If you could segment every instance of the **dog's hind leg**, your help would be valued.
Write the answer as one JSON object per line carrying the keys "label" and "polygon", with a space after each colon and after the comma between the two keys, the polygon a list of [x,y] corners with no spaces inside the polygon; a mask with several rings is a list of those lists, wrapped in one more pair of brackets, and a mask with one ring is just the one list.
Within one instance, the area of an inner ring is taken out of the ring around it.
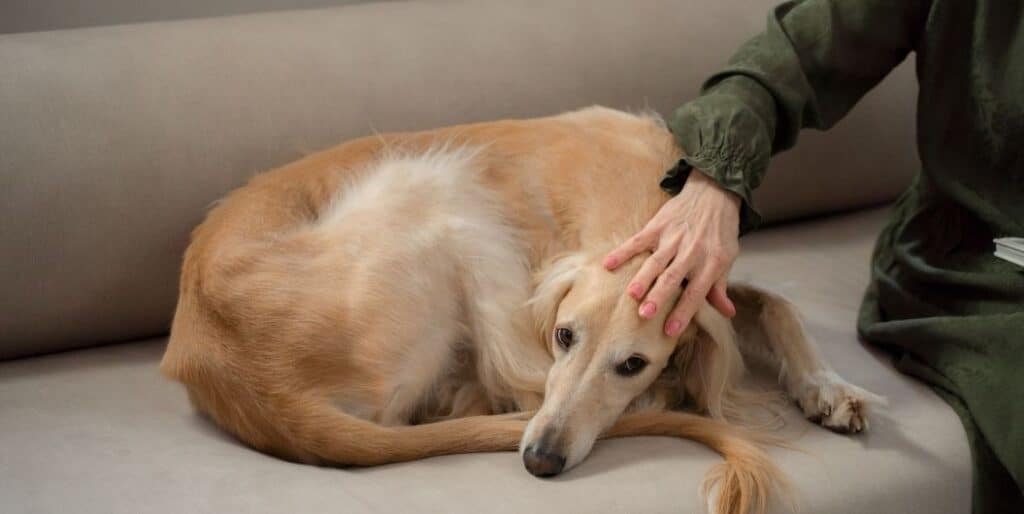
{"label": "dog's hind leg", "polygon": [[807,336],[794,306],[782,297],[761,289],[745,285],[730,285],[727,293],[737,306],[737,315],[733,321],[743,353],[767,360],[777,367],[780,381],[784,384],[790,396],[798,403],[807,418],[835,431],[846,433],[863,431],[868,428],[868,407],[885,404],[884,398],[851,384],[838,375],[822,356],[816,343]]}
{"label": "dog's hind leg", "polygon": [[350,415],[334,407],[329,400],[312,398],[308,401],[289,402],[285,415],[290,422],[288,427],[292,445],[303,456],[300,460],[345,466],[369,466],[408,461],[442,455],[479,452],[508,451],[516,449],[531,414],[525,413],[464,417],[416,425],[386,426]]}

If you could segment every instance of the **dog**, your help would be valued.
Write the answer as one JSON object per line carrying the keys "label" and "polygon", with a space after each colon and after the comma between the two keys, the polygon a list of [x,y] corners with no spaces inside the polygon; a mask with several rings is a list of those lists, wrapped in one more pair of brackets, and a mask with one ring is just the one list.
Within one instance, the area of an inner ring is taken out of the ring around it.
{"label": "dog", "polygon": [[594,107],[545,118],[473,124],[423,132],[384,134],[354,140],[257,176],[216,205],[194,231],[183,262],[178,303],[161,371],[184,385],[195,408],[244,443],[260,451],[296,462],[344,466],[369,466],[455,453],[518,450],[528,472],[545,478],[579,465],[599,437],[663,435],[695,439],[721,454],[724,461],[709,472],[703,487],[710,511],[720,514],[765,511],[770,495],[785,489],[785,478],[761,447],[770,439],[742,424],[746,411],[765,397],[741,385],[745,356],[768,356],[788,393],[808,418],[841,433],[867,429],[869,408],[885,400],[838,377],[803,331],[795,308],[779,296],[751,286],[729,285],[738,313],[731,321],[705,303],[682,335],[672,339],[662,331],[666,313],[642,321],[624,290],[643,259],[636,258],[610,273],[598,261],[624,235],[637,232],[669,197],[658,188],[659,176],[684,156],[659,118]]}

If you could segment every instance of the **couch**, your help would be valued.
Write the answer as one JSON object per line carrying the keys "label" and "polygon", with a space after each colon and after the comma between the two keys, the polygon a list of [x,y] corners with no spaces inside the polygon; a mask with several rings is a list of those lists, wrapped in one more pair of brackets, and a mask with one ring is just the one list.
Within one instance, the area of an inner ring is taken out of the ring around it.
{"label": "couch", "polygon": [[[559,478],[540,481],[527,473],[515,453],[459,455],[366,469],[333,469],[284,462],[244,447],[192,411],[183,390],[157,372],[176,298],[178,268],[189,234],[211,203],[255,174],[342,140],[378,131],[413,130],[478,120],[544,115],[592,104],[665,113],[697,93],[701,80],[721,65],[742,40],[761,29],[771,0],[661,0],[525,1],[479,0],[363,3],[329,8],[0,35],[0,497],[0,513],[326,512],[703,512],[697,486],[718,455],[690,441],[651,437],[599,442],[586,462]],[[797,149],[777,158],[755,199],[770,225],[746,237],[732,276],[785,293],[802,310],[808,329],[840,374],[890,400],[866,434],[848,438],[817,428],[789,408],[782,434],[800,450],[770,450],[795,485],[803,513],[965,513],[970,509],[970,454],[963,428],[953,411],[929,388],[895,371],[890,356],[857,340],[855,314],[868,278],[868,260],[875,236],[887,217],[887,206],[907,184],[918,163],[914,150],[915,93],[912,63],[906,62],[829,133],[806,133]]]}

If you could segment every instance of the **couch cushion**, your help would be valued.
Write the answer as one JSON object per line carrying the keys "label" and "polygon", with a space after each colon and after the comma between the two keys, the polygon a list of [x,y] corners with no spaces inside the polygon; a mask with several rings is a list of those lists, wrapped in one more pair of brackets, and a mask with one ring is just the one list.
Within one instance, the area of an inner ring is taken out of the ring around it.
{"label": "couch cushion", "polygon": [[[237,444],[191,411],[182,388],[159,377],[156,367],[165,343],[159,339],[0,364],[0,511],[15,513],[72,511],[77,513],[202,512],[434,512],[442,513],[510,512],[701,512],[697,489],[703,475],[719,457],[696,443],[666,438],[639,438],[598,442],[592,455],[577,468],[552,481],[530,477],[515,453],[457,455],[367,469],[343,470],[292,464],[259,454]],[[888,358],[856,341],[854,326],[859,297],[866,283],[868,253],[886,213],[882,209],[826,220],[770,229],[744,239],[744,251],[734,274],[787,294],[803,311],[808,327],[838,371],[852,381],[890,399],[890,413],[873,418],[871,432],[855,437],[840,436],[808,424],[791,407],[785,431],[805,453],[779,449],[771,452],[797,486],[804,513],[967,513],[970,507],[971,459],[962,426],[953,411],[925,386],[893,371]]]}
{"label": "couch cushion", "polygon": [[[211,203],[255,173],[294,160],[305,153],[375,131],[423,129],[476,120],[544,115],[595,103],[624,108],[652,108],[665,113],[695,94],[703,78],[722,65],[741,40],[761,29],[770,0],[594,0],[581,9],[578,1],[515,2],[483,0],[467,2],[386,2],[331,9],[0,36],[0,221],[0,359],[166,333],[176,298],[178,268],[188,235]],[[912,138],[913,78],[906,67],[829,134],[809,134],[800,150],[779,159],[756,200],[770,220],[891,200],[916,166]]]}

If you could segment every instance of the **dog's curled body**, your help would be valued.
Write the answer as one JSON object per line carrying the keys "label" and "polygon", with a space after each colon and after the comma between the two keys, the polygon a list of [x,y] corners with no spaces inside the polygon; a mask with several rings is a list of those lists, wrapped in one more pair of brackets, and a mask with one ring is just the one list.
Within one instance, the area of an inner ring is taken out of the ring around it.
{"label": "dog's curled body", "polygon": [[[721,453],[726,461],[713,474],[715,512],[763,511],[768,491],[783,478],[747,433],[726,422],[722,406],[738,393],[738,347],[729,322],[705,306],[679,342],[664,343],[657,320],[642,324],[622,293],[631,267],[615,274],[595,272],[594,255],[641,227],[668,198],[658,187],[658,176],[682,156],[658,120],[597,107],[548,118],[476,124],[420,133],[380,135],[352,141],[258,176],[214,207],[195,232],[184,259],[179,301],[161,371],[184,384],[195,407],[252,447],[293,461],[337,465],[373,465],[453,453],[515,449],[519,445],[559,449],[570,467],[584,457],[595,437],[652,434],[695,438]],[[790,349],[780,339],[803,336],[795,317],[766,328],[768,352],[790,371],[786,385],[810,417],[831,418],[814,379],[842,389],[854,403],[843,416],[862,418],[864,404],[876,398],[838,379],[812,350]],[[651,339],[646,349],[654,374],[637,382],[620,382],[597,365],[627,339]],[[564,354],[550,342],[552,328],[573,314],[606,320],[588,325],[594,341]],[[786,302],[749,288],[736,290],[751,327],[778,319],[762,315],[767,308],[794,314]],[[689,375],[673,383],[655,379],[662,368],[679,359],[676,345],[687,348]],[[683,399],[711,417],[666,410]],[[602,414],[583,419],[563,413],[596,411]],[[862,428],[844,417],[834,428]],[[598,293],[569,293],[573,282],[581,292],[586,284]]]}

